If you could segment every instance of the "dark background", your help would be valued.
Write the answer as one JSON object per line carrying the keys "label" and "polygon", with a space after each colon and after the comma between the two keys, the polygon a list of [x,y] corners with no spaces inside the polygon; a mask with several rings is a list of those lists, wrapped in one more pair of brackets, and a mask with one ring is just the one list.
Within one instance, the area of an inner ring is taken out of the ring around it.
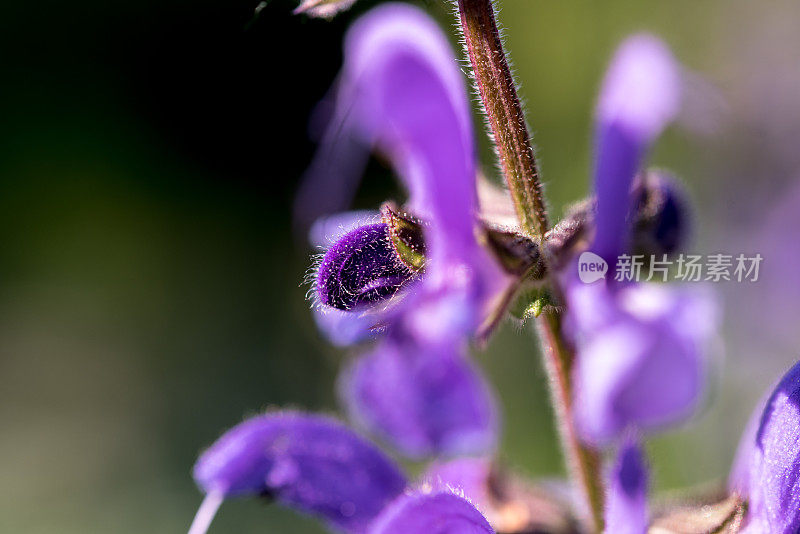
{"label": "dark background", "polygon": [[[225,428],[267,406],[293,406],[330,411],[337,409],[332,385],[343,353],[328,346],[314,330],[302,282],[312,251],[292,232],[290,206],[300,177],[315,149],[308,135],[309,114],[328,89],[340,66],[342,34],[354,17],[378,2],[364,0],[332,23],[291,15],[295,1],[273,0],[256,17],[254,1],[7,2],[0,8],[3,78],[0,93],[0,485],[0,532],[180,532],[186,529],[201,497],[189,475],[196,454]],[[525,97],[555,214],[587,191],[591,151],[591,112],[602,72],[617,43],[630,32],[646,28],[663,35],[683,61],[712,88],[697,91],[694,105],[723,102],[724,118],[693,114],[661,142],[653,159],[681,174],[700,205],[696,249],[707,253],[726,231],[731,200],[754,194],[726,172],[748,156],[770,158],[758,146],[760,113],[744,104],[763,101],[750,81],[755,68],[768,63],[779,84],[793,64],[780,51],[797,40],[791,4],[755,10],[743,2],[558,2],[507,0],[501,15]],[[505,411],[503,458],[535,477],[561,473],[534,335],[507,324],[480,359],[498,389]],[[769,364],[744,388],[734,379],[720,380],[710,395],[722,405],[694,426],[653,443],[655,486],[662,489],[724,478],[750,404],[792,355]],[[224,505],[213,532],[320,532],[315,523],[278,508],[246,500]],[[356,202],[359,207],[373,207],[398,191],[387,170],[373,163]],[[756,187],[765,203],[779,194],[789,171]],[[422,2],[450,32],[452,20],[446,2]],[[484,163],[492,170],[491,151],[481,134]]]}

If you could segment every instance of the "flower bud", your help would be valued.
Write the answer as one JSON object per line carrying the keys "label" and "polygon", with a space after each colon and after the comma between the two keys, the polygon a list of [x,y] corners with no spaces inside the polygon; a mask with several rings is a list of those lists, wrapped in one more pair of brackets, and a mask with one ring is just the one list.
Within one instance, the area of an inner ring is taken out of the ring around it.
{"label": "flower bud", "polygon": [[325,254],[319,267],[316,280],[316,289],[319,301],[323,305],[342,310],[356,310],[390,298],[415,274],[399,260],[390,241],[389,227],[382,222],[358,227],[343,236],[331,246]]}
{"label": "flower bud", "polygon": [[670,255],[682,249],[686,244],[689,232],[689,205],[681,186],[675,178],[664,172],[651,170],[639,176],[633,190],[633,243],[634,253],[649,257],[653,255],[660,257],[664,254]]}

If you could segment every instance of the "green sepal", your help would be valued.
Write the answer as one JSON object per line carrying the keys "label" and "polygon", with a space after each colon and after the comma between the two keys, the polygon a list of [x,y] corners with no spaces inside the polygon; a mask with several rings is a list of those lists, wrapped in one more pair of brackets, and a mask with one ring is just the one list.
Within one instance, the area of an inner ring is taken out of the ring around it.
{"label": "green sepal", "polygon": [[534,287],[521,292],[517,296],[509,311],[515,317],[525,322],[532,317],[536,318],[540,316],[545,307],[553,303],[550,293],[545,287]]}
{"label": "green sepal", "polygon": [[401,210],[394,203],[388,202],[381,207],[382,221],[388,225],[391,243],[398,258],[412,271],[419,271],[423,269],[426,261],[425,255],[426,249],[423,232],[424,226],[420,220]]}

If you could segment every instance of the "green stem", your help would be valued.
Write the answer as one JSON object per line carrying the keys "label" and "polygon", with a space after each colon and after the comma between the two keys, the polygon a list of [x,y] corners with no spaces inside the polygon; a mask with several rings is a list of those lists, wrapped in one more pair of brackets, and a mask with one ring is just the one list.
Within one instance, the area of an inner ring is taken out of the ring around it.
{"label": "green stem", "polygon": [[574,359],[574,351],[564,338],[560,315],[557,310],[550,308],[541,314],[537,324],[543,344],[544,361],[549,383],[552,402],[556,417],[563,453],[571,479],[578,487],[589,514],[588,520],[594,532],[601,532],[603,528],[603,502],[604,498],[600,465],[599,452],[581,443],[575,428],[572,398],[571,372]]}
{"label": "green stem", "polygon": [[[522,231],[535,240],[542,238],[549,228],[544,199],[531,141],[515,84],[503,48],[491,0],[458,0],[460,22],[477,86],[494,139],[504,176],[510,190]],[[559,312],[552,308],[542,313],[538,319],[539,331],[544,347],[544,358],[564,455],[570,476],[580,490],[590,517],[591,531],[602,532],[603,495],[598,452],[582,444],[575,430],[572,403],[571,369],[574,358],[573,350],[564,337]],[[550,277],[550,289],[552,294],[560,297],[560,289],[554,277]]]}
{"label": "green stem", "polygon": [[537,167],[527,127],[514,80],[508,65],[497,26],[491,0],[458,0],[459,14],[466,45],[476,82],[497,149],[503,173],[514,201],[518,218],[524,233],[533,238],[541,238],[549,226]]}

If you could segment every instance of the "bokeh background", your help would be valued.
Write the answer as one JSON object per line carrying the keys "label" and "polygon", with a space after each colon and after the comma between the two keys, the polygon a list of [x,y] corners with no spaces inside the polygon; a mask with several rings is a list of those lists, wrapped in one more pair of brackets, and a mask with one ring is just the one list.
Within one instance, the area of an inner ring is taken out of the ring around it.
{"label": "bokeh background", "polygon": [[[3,73],[0,108],[0,532],[50,533],[168,533],[185,531],[201,498],[189,474],[197,453],[227,427],[267,406],[287,406],[336,411],[333,383],[344,353],[325,344],[314,328],[302,283],[312,251],[292,231],[290,205],[313,149],[307,124],[315,104],[325,95],[341,63],[341,38],[351,20],[377,2],[364,0],[331,23],[291,15],[293,0],[271,0],[256,16],[256,0],[165,0],[4,2],[0,10]],[[720,0],[656,2],[504,0],[500,16],[526,101],[554,213],[586,193],[590,170],[592,109],[599,81],[616,44],[628,33],[647,29],[662,35],[692,72],[686,113],[655,149],[652,160],[683,176],[696,204],[694,252],[755,252],[768,236],[776,255],[797,249],[795,230],[779,213],[799,213],[789,201],[799,166],[800,106],[799,20],[797,3]],[[769,284],[718,286],[726,318],[718,340],[727,357],[715,364],[708,409],[689,426],[650,443],[657,491],[724,480],[744,422],[762,391],[797,357],[798,281],[792,264],[783,269],[763,273]],[[508,323],[478,357],[498,389],[505,413],[502,458],[530,476],[558,476],[561,470],[534,334]],[[233,501],[222,508],[213,532],[322,532],[313,521],[255,501]],[[400,194],[387,169],[372,163],[355,203],[368,208]],[[453,23],[448,2],[423,2],[449,32]],[[483,161],[492,171],[491,150],[481,134]]]}

